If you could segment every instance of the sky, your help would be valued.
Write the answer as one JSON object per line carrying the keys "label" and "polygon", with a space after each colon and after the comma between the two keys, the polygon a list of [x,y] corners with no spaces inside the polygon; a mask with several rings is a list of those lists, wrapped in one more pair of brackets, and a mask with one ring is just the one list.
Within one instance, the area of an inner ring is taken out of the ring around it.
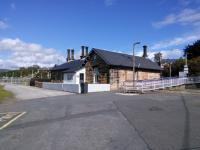
{"label": "sky", "polygon": [[153,59],[154,53],[159,52],[163,53],[163,58],[178,58],[182,56],[184,47],[193,43],[200,38],[200,0],[113,0],[0,0],[0,68],[7,68],[11,69],[29,66],[34,64],[38,64],[42,67],[50,67],[65,62],[66,58],[66,48],[74,48],[77,60],[80,55],[80,45],[87,45],[90,49],[95,48],[103,49],[130,54],[132,53],[133,42],[141,42],[141,44],[136,46],[135,51],[138,56],[142,56],[142,45],[148,45],[148,57]]}

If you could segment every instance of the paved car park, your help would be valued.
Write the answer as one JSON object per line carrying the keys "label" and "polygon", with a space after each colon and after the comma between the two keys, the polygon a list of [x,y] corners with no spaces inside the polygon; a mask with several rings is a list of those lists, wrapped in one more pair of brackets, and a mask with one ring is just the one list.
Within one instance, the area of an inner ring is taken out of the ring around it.
{"label": "paved car park", "polygon": [[4,104],[0,105],[0,112],[26,112],[26,114],[19,118],[7,127],[0,131],[0,141],[1,149],[6,150],[36,150],[34,149],[47,150],[100,150],[163,150],[200,149],[200,101],[198,93],[182,92],[169,93],[163,92],[161,93],[153,93],[141,95],[121,95],[113,93],[97,93],[81,95],[69,95],[43,98],[26,101],[21,101],[10,104]]}

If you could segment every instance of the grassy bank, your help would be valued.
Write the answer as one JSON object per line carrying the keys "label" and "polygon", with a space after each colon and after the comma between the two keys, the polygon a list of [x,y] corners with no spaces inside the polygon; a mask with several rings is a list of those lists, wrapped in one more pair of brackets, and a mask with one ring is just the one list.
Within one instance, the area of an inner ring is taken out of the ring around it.
{"label": "grassy bank", "polygon": [[11,92],[7,91],[6,91],[2,85],[0,85],[0,103],[7,99],[7,98],[11,98],[13,95]]}

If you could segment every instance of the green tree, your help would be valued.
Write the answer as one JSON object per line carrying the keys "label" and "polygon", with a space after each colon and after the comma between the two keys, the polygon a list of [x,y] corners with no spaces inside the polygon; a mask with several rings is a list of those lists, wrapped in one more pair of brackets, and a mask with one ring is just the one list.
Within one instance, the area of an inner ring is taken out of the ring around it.
{"label": "green tree", "polygon": [[200,56],[196,58],[194,58],[189,60],[188,62],[189,66],[188,64],[189,68],[189,75],[200,75]]}
{"label": "green tree", "polygon": [[191,59],[196,58],[200,56],[200,40],[199,40],[197,41],[191,45],[186,46],[186,48],[184,50],[184,54],[185,56],[187,52],[188,59]]}
{"label": "green tree", "polygon": [[172,64],[171,68],[172,66],[171,71],[172,69],[172,76],[175,76],[173,77],[178,76],[179,76],[179,72],[184,70],[185,60],[186,59],[180,58],[178,59],[173,63]]}
{"label": "green tree", "polygon": [[176,77],[179,76],[179,72],[182,71],[183,71],[185,62],[185,59],[181,58],[178,59],[174,62],[170,64],[166,64],[164,65],[162,73],[162,76],[167,77],[171,76],[170,75],[170,66],[171,64],[171,75],[172,77]]}
{"label": "green tree", "polygon": [[200,40],[198,40],[191,45],[186,46],[186,48],[184,50],[184,54],[185,56],[187,52],[188,63],[189,71],[189,75],[199,75],[200,73],[200,66],[199,68],[200,64]]}
{"label": "green tree", "polygon": [[154,55],[154,61],[157,63],[159,64],[157,65],[161,65],[162,55],[162,53],[160,52],[156,53]]}

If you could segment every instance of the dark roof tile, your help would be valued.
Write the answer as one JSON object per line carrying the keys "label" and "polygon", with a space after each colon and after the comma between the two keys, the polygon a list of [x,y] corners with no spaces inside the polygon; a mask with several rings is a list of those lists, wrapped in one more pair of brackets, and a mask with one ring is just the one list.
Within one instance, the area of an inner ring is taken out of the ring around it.
{"label": "dark roof tile", "polygon": [[85,60],[78,59],[80,60],[76,60],[64,63],[60,65],[56,66],[51,69],[52,71],[56,71],[71,72],[75,72],[81,69],[82,67],[83,69],[84,61]]}
{"label": "dark roof tile", "polygon": [[[117,66],[128,67],[132,67],[133,65],[133,56],[131,55],[125,54],[114,52],[104,50],[93,48],[92,51],[96,52],[108,65]],[[141,57],[136,56],[135,59],[136,64],[136,68],[148,69],[153,70],[162,70],[160,66],[156,63],[147,58]]]}

